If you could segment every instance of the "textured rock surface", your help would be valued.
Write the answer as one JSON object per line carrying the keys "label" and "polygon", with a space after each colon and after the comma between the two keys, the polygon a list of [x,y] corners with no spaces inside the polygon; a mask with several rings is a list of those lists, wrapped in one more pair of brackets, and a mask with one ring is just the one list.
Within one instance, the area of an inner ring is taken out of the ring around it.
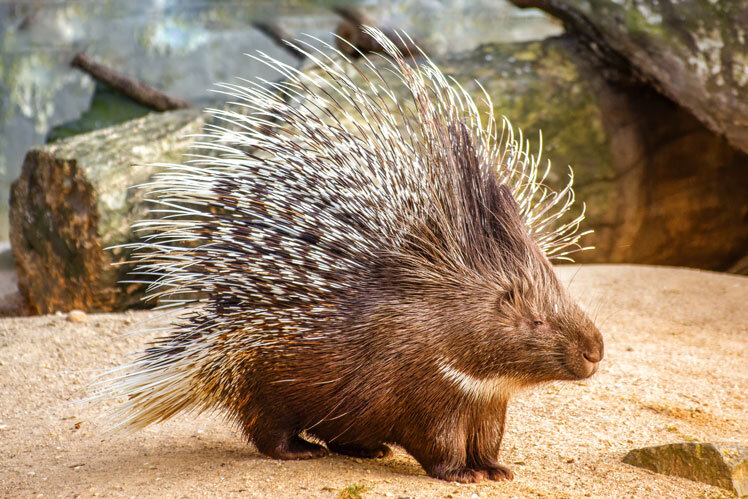
{"label": "textured rock surface", "polygon": [[605,71],[573,37],[568,37],[524,44],[484,46],[463,59],[444,62],[441,66],[480,99],[480,90],[472,80],[479,80],[494,101],[494,113],[507,115],[534,143],[542,128],[544,157],[551,160],[555,166],[551,184],[560,182],[566,174],[565,164],[574,168],[577,199],[587,204],[587,226],[596,231],[587,241],[597,249],[575,256],[581,262],[629,262],[688,266],[719,270],[729,270],[748,248],[748,156],[736,150],[682,108],[645,85],[619,85],[610,83],[604,76]]}
{"label": "textured rock surface", "polygon": [[748,3],[742,0],[510,0],[519,7],[538,7],[561,19],[567,27],[579,32],[596,43],[599,49],[611,60],[620,55],[630,64],[633,74],[689,110],[712,130],[725,136],[736,147],[748,153]]}
{"label": "textured rock surface", "polygon": [[203,119],[198,111],[186,110],[172,113],[154,114],[113,127],[74,137],[30,151],[26,157],[20,177],[12,185],[10,206],[10,235],[20,291],[33,314],[73,310],[116,310],[137,302],[142,294],[142,285],[120,283],[129,267],[110,265],[127,260],[128,252],[122,249],[105,249],[134,239],[130,224],[146,216],[147,208],[142,192],[128,187],[144,182],[153,174],[156,167],[144,165],[154,162],[179,162],[192,139],[184,136],[200,132]]}
{"label": "textured rock surface", "polygon": [[707,443],[678,443],[632,450],[623,459],[624,463],[648,469],[655,472],[678,476],[724,488],[733,491],[740,497],[748,494],[748,447]]}

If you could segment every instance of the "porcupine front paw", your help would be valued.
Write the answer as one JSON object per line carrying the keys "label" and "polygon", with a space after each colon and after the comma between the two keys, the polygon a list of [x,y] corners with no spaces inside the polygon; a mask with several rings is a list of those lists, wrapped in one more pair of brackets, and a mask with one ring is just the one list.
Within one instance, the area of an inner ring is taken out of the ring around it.
{"label": "porcupine front paw", "polygon": [[372,448],[354,444],[338,444],[329,442],[327,446],[331,452],[354,457],[369,459],[376,458],[383,458],[388,456],[391,454],[391,450],[387,445],[383,444]]}
{"label": "porcupine front paw", "polygon": [[474,468],[442,468],[438,467],[431,470],[429,473],[433,477],[449,481],[453,481],[461,483],[477,483],[486,480],[501,481],[506,480],[508,481],[513,479],[514,475],[510,469],[501,465],[496,464],[478,469]]}
{"label": "porcupine front paw", "polygon": [[497,481],[509,481],[514,479],[514,473],[510,469],[506,467],[501,465],[496,464],[488,467],[482,468],[477,470],[484,474],[487,479]]}

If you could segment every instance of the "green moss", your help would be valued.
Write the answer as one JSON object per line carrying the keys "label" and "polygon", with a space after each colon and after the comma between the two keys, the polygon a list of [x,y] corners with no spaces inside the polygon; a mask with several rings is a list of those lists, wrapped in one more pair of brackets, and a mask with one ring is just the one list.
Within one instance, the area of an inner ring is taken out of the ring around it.
{"label": "green moss", "polygon": [[89,110],[75,120],[52,128],[47,136],[47,143],[52,143],[68,137],[104,128],[146,115],[152,110],[111,89],[104,85],[97,85]]}
{"label": "green moss", "polygon": [[[624,13],[623,18],[628,31],[633,34],[640,33],[645,33],[652,36],[661,37],[666,37],[666,31],[662,28],[661,20],[656,23],[646,18],[636,7],[629,7],[623,10]],[[660,8],[656,7],[652,9],[654,13]]]}
{"label": "green moss", "polygon": [[362,495],[370,489],[364,485],[360,484],[353,484],[346,487],[341,490],[338,496],[339,499],[362,499]]}

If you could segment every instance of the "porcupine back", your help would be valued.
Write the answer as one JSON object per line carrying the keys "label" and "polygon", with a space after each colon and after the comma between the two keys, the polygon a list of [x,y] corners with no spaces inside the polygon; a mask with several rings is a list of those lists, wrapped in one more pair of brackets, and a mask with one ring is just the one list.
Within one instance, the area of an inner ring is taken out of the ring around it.
{"label": "porcupine back", "polygon": [[[365,56],[355,63],[330,47],[321,52],[302,39],[294,43],[317,67],[305,73],[261,53],[253,57],[274,69],[285,79],[279,83],[260,81],[218,85],[233,101],[233,108],[209,111],[220,124],[209,126],[197,147],[205,152],[183,165],[168,164],[149,186],[162,219],[141,222],[137,227],[148,235],[135,246],[139,273],[155,279],[149,297],[185,306],[169,335],[159,340],[115,379],[109,393],[130,396],[117,415],[120,425],[135,429],[163,420],[183,410],[227,409],[231,418],[253,397],[252,384],[245,381],[255,373],[261,378],[274,369],[273,359],[317,349],[334,357],[347,345],[367,342],[364,330],[349,326],[356,318],[350,304],[371,299],[361,293],[387,269],[383,262],[397,262],[409,274],[404,285],[417,286],[444,275],[461,276],[490,271],[498,281],[508,280],[528,256],[510,253],[522,250],[517,234],[534,240],[547,257],[563,259],[579,248],[577,229],[582,216],[563,224],[559,220],[574,202],[571,182],[557,194],[542,184],[547,174],[520,135],[516,138],[506,118],[499,127],[486,94],[487,115],[481,117],[474,101],[458,84],[449,81],[424,54],[407,58],[378,30],[368,29],[390,56],[374,63]],[[388,71],[407,89],[406,97],[397,99]],[[506,205],[517,209],[520,218],[505,217],[492,211]],[[299,373],[276,372],[273,382],[292,381]]]}

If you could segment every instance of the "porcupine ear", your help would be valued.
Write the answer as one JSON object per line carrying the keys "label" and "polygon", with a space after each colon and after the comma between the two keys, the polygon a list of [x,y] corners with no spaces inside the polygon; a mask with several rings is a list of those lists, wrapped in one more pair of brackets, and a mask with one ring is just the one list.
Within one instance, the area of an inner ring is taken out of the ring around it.
{"label": "porcupine ear", "polygon": [[505,307],[507,305],[512,305],[515,303],[517,292],[516,288],[512,287],[509,287],[502,292],[501,292],[498,298],[498,306],[500,309]]}

